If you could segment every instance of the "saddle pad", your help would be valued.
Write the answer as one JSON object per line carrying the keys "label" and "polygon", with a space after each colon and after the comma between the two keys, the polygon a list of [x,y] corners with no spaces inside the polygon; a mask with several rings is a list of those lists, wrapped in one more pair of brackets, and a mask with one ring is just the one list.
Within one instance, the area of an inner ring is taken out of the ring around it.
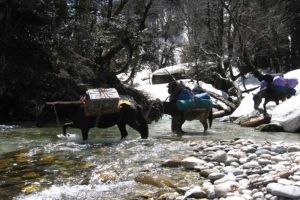
{"label": "saddle pad", "polygon": [[126,104],[130,106],[133,104],[128,100],[122,99],[120,99],[118,105],[119,109],[121,105],[122,104]]}

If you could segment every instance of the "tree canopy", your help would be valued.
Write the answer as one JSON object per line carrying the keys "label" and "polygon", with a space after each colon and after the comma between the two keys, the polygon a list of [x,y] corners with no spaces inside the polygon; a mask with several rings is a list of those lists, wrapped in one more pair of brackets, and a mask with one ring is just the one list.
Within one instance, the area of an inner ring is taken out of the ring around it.
{"label": "tree canopy", "polygon": [[[260,69],[270,69],[277,73],[282,73],[289,70],[297,68],[300,62],[300,21],[299,17],[300,3],[296,0],[284,1],[216,0],[104,0],[100,1],[92,0],[0,0],[0,121],[21,120],[31,120],[35,118],[35,107],[44,101],[77,99],[88,87],[100,87],[104,85],[117,88],[120,93],[137,94],[134,90],[121,84],[116,75],[123,73],[129,73],[127,82],[134,77],[137,72],[146,68],[153,70],[178,63],[176,55],[180,52],[182,62],[193,63],[196,72],[193,78],[206,80],[214,84],[217,88],[225,90],[233,86],[233,80],[251,71],[257,78],[261,78]],[[240,74],[236,75],[232,74],[233,68],[239,69]],[[215,66],[207,66],[204,62],[216,62]],[[142,95],[135,95],[138,101],[146,97]],[[238,90],[235,95],[240,95]]]}

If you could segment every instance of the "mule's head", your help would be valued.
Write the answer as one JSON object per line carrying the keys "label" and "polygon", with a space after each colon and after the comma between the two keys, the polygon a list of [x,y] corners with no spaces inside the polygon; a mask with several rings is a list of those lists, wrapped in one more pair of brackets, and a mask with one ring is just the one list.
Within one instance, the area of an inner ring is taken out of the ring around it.
{"label": "mule's head", "polygon": [[262,100],[263,99],[259,96],[261,95],[256,94],[253,94],[254,108],[254,109],[258,110],[259,106],[261,104]]}
{"label": "mule's head", "polygon": [[55,119],[54,105],[49,103],[45,103],[39,110],[38,108],[38,112],[36,120],[36,125],[37,127],[41,127],[43,126],[52,120]]}
{"label": "mule's head", "polygon": [[153,121],[157,122],[162,116],[163,114],[163,106],[162,102],[158,99],[155,100],[151,101],[150,101],[148,105],[144,107],[144,115],[147,121],[147,123],[151,123]]}

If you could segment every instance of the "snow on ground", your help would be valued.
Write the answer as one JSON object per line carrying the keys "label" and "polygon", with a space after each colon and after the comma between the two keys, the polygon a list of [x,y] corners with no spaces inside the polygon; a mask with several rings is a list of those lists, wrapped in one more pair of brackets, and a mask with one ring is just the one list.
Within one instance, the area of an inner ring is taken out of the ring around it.
{"label": "snow on ground", "polygon": [[[277,107],[274,102],[269,102],[267,105],[267,111],[271,116],[271,123],[275,123],[281,125],[285,131],[290,132],[294,132],[300,128],[300,83],[295,87],[296,91],[296,95],[293,97],[281,103]],[[252,93],[256,93],[260,90],[258,89],[245,96],[238,108],[229,116],[234,119],[244,116],[244,117],[248,117],[255,116],[254,104],[252,99],[253,97]],[[297,69],[284,74],[284,78],[296,78],[300,81],[300,69]],[[262,108],[263,101],[260,107]]]}
{"label": "snow on ground", "polygon": [[293,132],[297,131],[300,127],[300,95],[297,95],[276,106],[272,113],[271,123],[273,123],[281,125],[284,130],[288,132]]}

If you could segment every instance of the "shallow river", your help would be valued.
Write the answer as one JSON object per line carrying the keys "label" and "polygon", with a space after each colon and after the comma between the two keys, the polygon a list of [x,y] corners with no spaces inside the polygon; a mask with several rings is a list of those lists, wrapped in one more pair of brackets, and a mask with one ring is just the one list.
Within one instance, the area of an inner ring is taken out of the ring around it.
{"label": "shallow river", "polygon": [[181,170],[161,168],[161,163],[169,158],[183,158],[192,153],[192,143],[203,140],[222,140],[238,138],[247,138],[262,142],[266,140],[276,142],[284,141],[294,143],[300,141],[300,134],[286,133],[270,133],[257,131],[252,128],[243,128],[234,124],[215,121],[212,128],[206,133],[202,133],[203,127],[199,122],[195,121],[185,123],[183,129],[189,133],[181,137],[170,133],[170,120],[167,116],[161,120],[149,126],[151,136],[146,140],[141,140],[138,133],[129,128],[129,135],[126,140],[120,141],[120,136],[116,127],[105,129],[94,129],[90,132],[88,142],[82,142],[79,130],[75,129],[68,129],[69,134],[67,138],[61,137],[62,130],[58,127],[44,128],[27,128],[15,126],[0,125],[0,199],[42,199],[53,200],[64,199],[137,199],[136,195],[140,197],[150,192],[158,191],[160,189],[147,185],[143,185],[133,180],[140,172],[150,172],[157,175],[161,174],[170,176],[174,180],[181,183],[197,181],[198,175],[194,172],[187,172],[183,174]]}

